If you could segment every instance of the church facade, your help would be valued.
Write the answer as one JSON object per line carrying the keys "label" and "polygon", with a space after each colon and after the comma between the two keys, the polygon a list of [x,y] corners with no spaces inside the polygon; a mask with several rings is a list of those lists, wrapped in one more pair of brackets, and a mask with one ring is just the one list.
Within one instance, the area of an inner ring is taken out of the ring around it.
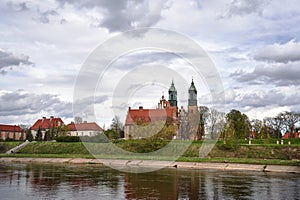
{"label": "church facade", "polygon": [[133,109],[129,107],[124,127],[124,133],[125,139],[135,139],[144,138],[148,137],[150,133],[140,133],[143,132],[148,132],[140,128],[139,131],[135,131],[135,127],[143,125],[153,123],[157,123],[161,122],[166,123],[172,123],[176,127],[175,130],[174,137],[177,139],[181,139],[185,140],[189,139],[196,140],[201,139],[201,135],[199,133],[199,112],[197,102],[197,90],[195,86],[193,79],[188,91],[188,105],[186,111],[182,105],[180,109],[178,107],[177,94],[177,90],[173,80],[168,91],[168,100],[165,99],[164,94],[161,98],[156,108],[157,109],[145,109],[141,106],[137,109]]}

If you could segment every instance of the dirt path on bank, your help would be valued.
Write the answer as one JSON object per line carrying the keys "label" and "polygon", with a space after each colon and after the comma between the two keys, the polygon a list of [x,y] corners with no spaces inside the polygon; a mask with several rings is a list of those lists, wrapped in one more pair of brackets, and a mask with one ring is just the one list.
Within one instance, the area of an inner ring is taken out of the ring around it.
{"label": "dirt path on bank", "polygon": [[45,163],[54,164],[58,163],[71,164],[94,164],[105,165],[116,169],[117,167],[136,168],[138,167],[143,168],[147,168],[160,169],[165,167],[172,168],[195,169],[207,169],[229,171],[247,171],[270,172],[295,173],[300,174],[300,166],[270,165],[245,164],[229,163],[208,163],[200,162],[202,163],[194,162],[182,162],[166,161],[144,160],[119,160],[97,159],[71,158],[24,158],[4,157],[0,158],[0,163],[12,162],[21,163]]}

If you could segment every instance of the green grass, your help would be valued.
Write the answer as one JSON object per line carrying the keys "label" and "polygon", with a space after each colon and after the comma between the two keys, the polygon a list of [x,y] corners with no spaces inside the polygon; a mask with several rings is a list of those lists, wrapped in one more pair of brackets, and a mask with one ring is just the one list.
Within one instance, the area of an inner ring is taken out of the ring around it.
{"label": "green grass", "polygon": [[0,153],[4,153],[9,150],[21,144],[22,143],[24,142],[20,141],[22,142],[16,141],[11,141],[9,142],[0,142]]}
{"label": "green grass", "polygon": [[9,157],[26,158],[81,158],[92,159],[95,157],[89,154],[88,155],[86,154],[23,154],[17,153],[19,154],[0,154],[0,157]]}
{"label": "green grass", "polygon": [[287,165],[300,166],[300,161],[298,160],[288,160],[272,159],[268,159],[240,158],[205,158],[187,157],[181,157],[176,161],[187,162],[208,162],[225,163],[223,162],[230,163],[235,163],[250,164],[254,164],[273,165]]}
{"label": "green grass", "polygon": [[[276,145],[276,139],[270,139],[266,140],[252,140],[252,145],[248,145],[248,141],[240,140],[237,147],[232,146],[233,141],[227,141],[225,146],[222,141],[218,141],[206,158],[199,158],[199,149],[203,143],[203,141],[193,141],[189,147],[177,161],[198,162],[224,162],[225,159],[228,163],[267,164],[294,165],[299,165],[300,155],[300,139],[291,139],[292,145],[287,145],[287,140],[285,140],[285,145]],[[16,154],[6,155],[4,151],[0,152],[0,157],[29,157],[60,158],[94,158],[86,148],[84,144],[80,142],[32,142],[26,146]],[[171,160],[175,158],[166,155],[158,156],[145,154],[142,153],[154,151],[162,147],[170,141],[164,141],[160,140],[150,143],[146,140],[124,140],[115,142],[116,146],[128,151],[141,153],[135,156],[134,159],[149,160]],[[96,158],[113,159],[132,159],[131,155],[119,155],[115,149],[108,146],[108,143],[88,143],[89,147],[97,150],[92,154],[99,154]],[[0,145],[2,144],[10,148],[17,146],[21,142],[1,142]],[[189,141],[175,141],[175,144],[189,144]],[[172,148],[169,153],[174,153]]]}
{"label": "green grass", "polygon": [[77,154],[81,155],[82,154],[84,155],[89,153],[82,143],[80,142],[69,143],[59,142],[32,142],[19,151],[18,153],[23,154]]}

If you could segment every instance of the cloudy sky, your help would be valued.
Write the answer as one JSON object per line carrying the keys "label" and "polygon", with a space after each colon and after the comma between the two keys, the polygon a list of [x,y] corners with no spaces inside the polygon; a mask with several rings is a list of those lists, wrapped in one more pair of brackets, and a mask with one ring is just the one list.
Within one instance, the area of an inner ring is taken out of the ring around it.
{"label": "cloudy sky", "polygon": [[[261,119],[266,116],[273,116],[284,110],[300,111],[300,25],[300,14],[299,1],[295,0],[282,1],[276,0],[219,0],[131,1],[53,0],[38,1],[34,0],[1,0],[0,6],[0,123],[17,124],[32,124],[38,118],[51,115],[62,117],[66,124],[73,119],[72,103],[76,79],[83,65],[95,49],[104,42],[125,31],[145,27],[159,28],[173,31],[188,37],[202,47],[214,64],[221,78],[225,93],[225,110],[237,109],[245,113],[251,118]],[[122,82],[122,78],[141,66],[169,66],[181,74],[189,83],[193,76],[198,92],[198,105],[209,105],[209,91],[201,79],[188,69],[188,64],[172,54],[162,52],[136,51],[116,58],[110,68],[98,83],[97,90],[92,100],[99,125],[109,124],[114,113],[112,108],[118,106],[126,112],[128,106],[136,107],[140,105],[147,107],[155,106],[162,93],[166,94],[168,85],[141,84],[129,100],[118,105],[113,105],[113,92]],[[188,88],[188,85],[176,84],[176,77],[165,74],[165,78],[169,84],[173,78],[176,87]],[[187,94],[180,94],[181,105],[186,106]]]}

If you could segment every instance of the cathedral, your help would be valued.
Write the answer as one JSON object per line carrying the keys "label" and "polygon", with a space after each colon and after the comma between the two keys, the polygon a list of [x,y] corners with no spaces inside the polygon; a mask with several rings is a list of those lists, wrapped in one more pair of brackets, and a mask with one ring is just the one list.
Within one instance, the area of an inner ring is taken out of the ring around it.
{"label": "cathedral", "polygon": [[189,140],[197,140],[201,139],[201,135],[199,130],[199,112],[197,102],[197,90],[195,86],[193,79],[188,91],[188,106],[186,111],[182,105],[180,109],[178,107],[177,95],[177,91],[173,80],[168,91],[168,100],[165,99],[164,94],[161,98],[156,108],[157,109],[145,109],[141,106],[137,109],[133,109],[129,107],[124,127],[125,139],[133,139],[146,138],[148,133],[138,133],[133,129],[137,125],[160,122],[158,121],[171,122],[176,127],[175,132],[176,132],[174,138],[178,139]]}

